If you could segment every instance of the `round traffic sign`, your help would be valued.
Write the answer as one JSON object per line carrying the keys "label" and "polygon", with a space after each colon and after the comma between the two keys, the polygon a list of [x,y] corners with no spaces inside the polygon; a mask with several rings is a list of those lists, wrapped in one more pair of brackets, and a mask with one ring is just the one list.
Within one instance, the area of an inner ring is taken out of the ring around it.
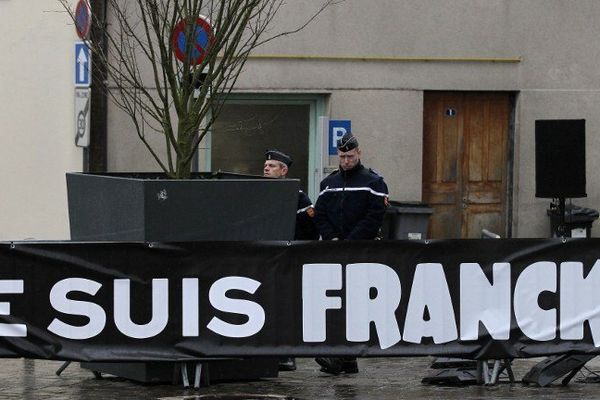
{"label": "round traffic sign", "polygon": [[75,10],[75,25],[76,31],[78,35],[82,40],[86,40],[89,34],[91,23],[91,11],[90,6],[87,0],[79,0]]}
{"label": "round traffic sign", "polygon": [[[192,36],[195,39],[191,49],[190,62],[191,65],[196,65],[201,63],[205,56],[208,48],[214,43],[215,38],[210,24],[204,17],[200,17],[195,20]],[[175,55],[178,60],[183,62],[186,58],[186,51],[187,43],[185,33],[186,28],[188,24],[188,19],[183,19],[178,22],[173,31],[172,40]]]}

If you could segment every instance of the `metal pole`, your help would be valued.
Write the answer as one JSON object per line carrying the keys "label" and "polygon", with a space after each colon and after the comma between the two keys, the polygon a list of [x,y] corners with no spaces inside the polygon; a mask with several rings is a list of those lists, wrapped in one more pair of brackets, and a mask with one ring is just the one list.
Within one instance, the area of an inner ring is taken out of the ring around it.
{"label": "metal pole", "polygon": [[566,237],[565,214],[566,209],[565,204],[565,198],[559,198],[559,215],[560,213],[559,225],[557,229],[557,233],[558,233],[560,237]]}
{"label": "metal pole", "polygon": [[[107,168],[107,96],[106,69],[99,63],[94,62],[94,58],[92,58],[92,78],[90,128],[90,146],[84,150],[84,171],[89,172],[106,172]],[[107,21],[107,16],[108,6],[106,0],[95,0],[90,2],[92,17],[91,40],[98,42],[106,54],[107,44],[105,32]]]}

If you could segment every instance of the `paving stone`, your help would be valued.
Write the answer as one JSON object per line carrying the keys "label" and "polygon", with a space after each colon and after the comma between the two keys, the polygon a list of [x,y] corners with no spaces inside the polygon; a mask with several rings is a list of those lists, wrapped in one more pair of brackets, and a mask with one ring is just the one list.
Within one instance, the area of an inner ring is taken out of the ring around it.
{"label": "paving stone", "polygon": [[[264,379],[259,381],[219,383],[196,390],[192,388],[185,389],[180,385],[143,385],[108,375],[98,380],[89,370],[81,369],[78,363],[73,363],[57,377],[55,373],[63,363],[58,361],[11,359],[0,360],[0,399],[45,399],[68,400],[96,399],[107,400],[144,399],[179,400],[226,400],[253,399],[267,400],[276,399],[288,400],[333,399],[349,400],[434,399],[454,399],[459,400],[496,398],[507,399],[527,398],[544,399],[579,399],[600,398],[600,384],[577,382],[585,375],[591,375],[591,371],[600,370],[600,361],[595,359],[586,366],[590,369],[577,376],[566,388],[556,384],[546,388],[504,383],[492,387],[480,386],[467,386],[461,387],[426,385],[421,383],[421,379],[433,371],[429,367],[432,361],[429,357],[416,358],[383,358],[359,359],[360,373],[349,375],[330,376],[319,371],[319,366],[311,359],[297,359],[298,369],[292,372],[282,372],[278,378]],[[531,360],[515,360],[513,366],[518,381],[539,359]]]}

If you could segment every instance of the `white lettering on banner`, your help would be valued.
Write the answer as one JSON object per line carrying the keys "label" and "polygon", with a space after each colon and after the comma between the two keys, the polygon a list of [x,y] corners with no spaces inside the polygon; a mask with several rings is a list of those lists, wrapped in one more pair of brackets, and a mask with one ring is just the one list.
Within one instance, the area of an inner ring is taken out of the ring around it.
{"label": "white lettering on banner", "polygon": [[[408,301],[402,338],[396,315],[402,292],[399,278],[394,270],[383,264],[364,263],[347,265],[345,270],[346,300],[346,339],[351,342],[369,342],[370,326],[372,321],[382,349],[388,348],[402,341],[421,344],[424,337],[432,337],[435,344],[446,343],[459,339],[456,318],[448,285],[442,265],[435,263],[417,264]],[[541,261],[527,266],[516,279],[511,310],[511,263],[493,263],[491,283],[478,263],[460,263],[460,339],[464,341],[478,340],[480,336],[479,326],[481,322],[493,340],[509,340],[511,326],[511,317],[514,313],[518,327],[529,338],[536,341],[554,340],[557,330],[557,308],[543,309],[538,302],[543,291],[556,295],[558,278],[556,263]],[[600,262],[598,260],[587,276],[583,277],[583,265],[578,262],[562,262],[561,267],[560,306],[561,310],[560,330],[562,340],[583,340],[583,323],[588,320],[595,346],[600,347]],[[302,286],[303,300],[303,341],[308,342],[326,342],[326,310],[342,309],[340,296],[326,296],[327,290],[342,290],[343,270],[341,264],[304,264],[303,269]],[[426,309],[430,317],[423,318]],[[372,298],[372,289],[376,291],[376,296]]]}
{"label": "white lettering on banner", "polygon": [[[106,313],[100,305],[91,302],[69,299],[68,295],[72,292],[79,292],[95,296],[103,285],[95,281],[81,278],[69,278],[57,282],[50,291],[50,303],[56,311],[69,315],[83,316],[88,318],[89,322],[82,326],[71,325],[55,317],[47,329],[54,334],[69,339],[89,339],[101,333],[106,325]],[[259,304],[251,301],[226,297],[228,290],[241,290],[254,295],[261,283],[253,279],[241,277],[226,277],[214,282],[209,291],[209,301],[215,309],[229,313],[245,315],[249,318],[246,323],[238,325],[228,323],[214,316],[206,327],[221,336],[238,338],[251,336],[257,333],[263,328],[265,321],[265,311]],[[114,321],[117,329],[127,337],[139,339],[144,339],[156,336],[163,332],[169,321],[169,279],[152,279],[152,295],[151,320],[145,324],[134,323],[131,319],[131,292],[129,279],[115,279],[114,284]],[[195,278],[183,278],[182,283],[182,333],[184,337],[199,336],[199,280]],[[0,281],[0,293],[22,293],[23,281],[20,286],[13,281]],[[0,332],[2,336],[26,336],[26,325],[12,324],[16,326]],[[4,310],[6,316],[9,308],[0,301],[0,316]]]}
{"label": "white lettering on banner", "polygon": [[460,267],[460,326],[461,340],[477,340],[479,336],[479,323],[482,322],[490,336],[497,340],[508,340],[510,333],[511,307],[511,296],[510,263],[494,263],[492,267],[493,283],[489,281],[478,263],[462,263]]}
{"label": "white lettering on banner", "polygon": [[303,337],[305,342],[324,342],[326,339],[326,310],[331,309],[341,309],[342,306],[341,297],[326,296],[326,290],[338,290],[342,289],[342,264],[306,264],[303,266],[302,285],[303,323]]}
{"label": "white lettering on banner", "polygon": [[[25,324],[18,324],[0,323],[0,337],[27,337],[27,329]],[[23,280],[0,280],[0,294],[24,294],[24,285]],[[0,316],[10,316],[10,302],[0,302]]]}
{"label": "white lettering on banner", "polygon": [[584,336],[583,326],[585,321],[589,322],[595,347],[600,347],[600,259],[594,265],[586,277],[583,276],[583,264],[579,262],[561,262],[560,275],[560,338],[566,340],[581,340]]}
{"label": "white lettering on banner", "polygon": [[514,293],[514,310],[517,323],[524,334],[530,338],[539,341],[548,341],[556,338],[556,328],[557,316],[556,309],[545,310],[540,307],[539,302],[539,296],[543,291],[556,292],[557,286],[557,269],[555,263],[542,261],[534,263],[530,265],[522,271],[517,280]]}
{"label": "white lettering on banner", "polygon": [[[353,342],[365,342],[369,340],[370,322],[374,322],[381,348],[385,349],[392,346],[401,340],[401,336],[398,326],[395,322],[395,311],[399,305],[401,296],[401,287],[399,277],[393,269],[386,265],[373,263],[362,263],[358,264],[348,264],[346,271],[347,275],[346,312],[346,339]],[[376,296],[372,299],[370,293],[373,287],[376,291]]]}
{"label": "white lettering on banner", "polygon": [[195,278],[184,278],[182,281],[182,313],[183,317],[182,335],[185,337],[195,337],[199,336],[199,279]]}
{"label": "white lettering on banner", "polygon": [[[435,344],[446,343],[457,339],[458,335],[452,303],[449,290],[442,265],[437,263],[426,263],[417,265],[407,309],[404,330],[404,341],[414,343],[420,343],[423,337],[432,337]],[[426,308],[429,313],[429,320],[424,320],[423,316]]]}
{"label": "white lettering on banner", "polygon": [[212,306],[220,311],[248,316],[248,322],[238,325],[226,322],[217,317],[213,317],[207,326],[212,331],[222,336],[238,338],[247,337],[251,336],[259,332],[263,327],[265,322],[265,313],[263,308],[257,303],[247,300],[230,298],[226,296],[227,291],[234,289],[244,291],[254,295],[261,283],[255,280],[248,278],[234,276],[222,278],[215,282],[211,287],[209,291],[209,299]]}
{"label": "white lettering on banner", "polygon": [[127,336],[138,339],[143,339],[153,337],[162,332],[167,325],[169,317],[168,286],[168,279],[152,279],[152,295],[151,320],[145,324],[140,324],[134,323],[131,319],[131,310],[130,279],[116,279],[114,282],[114,320],[118,330]]}
{"label": "white lettering on banner", "polygon": [[106,322],[106,314],[102,307],[94,303],[66,298],[69,292],[81,292],[94,296],[102,286],[101,284],[92,280],[80,278],[69,278],[57,282],[52,288],[50,292],[50,303],[55,310],[65,314],[85,316],[89,319],[88,323],[82,326],[74,326],[66,323],[57,318],[53,319],[47,329],[59,336],[69,339],[89,339],[101,333],[105,326]]}
{"label": "white lettering on banner", "polygon": [[[594,346],[600,346],[600,261],[598,259],[585,276],[582,262],[561,262],[559,271],[556,262],[538,261],[527,266],[516,275],[508,262],[493,263],[488,275],[478,263],[461,263],[458,270],[459,290],[450,291],[444,268],[440,263],[422,263],[415,266],[413,280],[404,282],[394,268],[380,263],[357,263],[345,265],[337,263],[304,264],[302,268],[302,338],[305,343],[326,343],[332,315],[342,322],[336,330],[344,329],[347,343],[369,343],[371,334],[376,335],[381,349],[388,349],[401,341],[418,344],[429,338],[437,345],[458,340],[473,341],[489,336],[493,340],[509,340],[511,328],[518,328],[530,341],[551,341],[559,335],[562,340],[576,341],[584,339],[584,327],[587,320]],[[149,323],[135,324],[131,318],[133,300],[130,279],[113,280],[112,304],[98,304],[92,300],[101,291],[110,290],[107,285],[88,279],[74,277],[60,280],[50,288],[49,303],[57,313],[47,328],[52,334],[72,340],[83,340],[96,337],[106,329],[108,316],[114,319],[114,325],[126,338],[147,339],[164,333],[170,321],[173,296],[169,278],[153,279],[144,301],[152,306],[139,306],[150,310]],[[181,301],[181,337],[199,337],[208,330],[226,338],[243,338],[257,335],[266,325],[266,309],[257,301],[232,297],[231,291],[242,291],[265,301],[257,292],[262,283],[251,278],[239,276],[226,276],[217,280],[208,288],[207,299],[200,298],[200,278],[181,278],[181,292],[176,295]],[[0,296],[23,294],[27,283],[22,280],[0,280]],[[215,316],[207,316],[204,327],[200,313],[206,311],[206,300],[216,311],[243,316],[243,323],[232,323]],[[0,337],[26,337],[28,330],[26,324],[1,323]],[[11,316],[2,320],[20,319],[11,315],[11,303],[0,300],[0,316]],[[86,318],[80,325],[73,325],[73,316]],[[271,321],[288,320],[272,314]],[[281,282],[269,281],[273,286]],[[267,310],[276,308],[271,303]],[[13,312],[17,307],[13,299]]]}

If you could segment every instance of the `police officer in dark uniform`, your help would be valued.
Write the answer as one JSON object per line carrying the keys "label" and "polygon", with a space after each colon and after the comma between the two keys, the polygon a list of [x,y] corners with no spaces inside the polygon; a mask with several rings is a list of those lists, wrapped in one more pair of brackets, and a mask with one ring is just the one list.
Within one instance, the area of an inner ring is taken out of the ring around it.
{"label": "police officer in dark uniform", "polygon": [[[382,225],[388,196],[388,189],[382,177],[374,171],[363,166],[360,161],[361,153],[357,139],[351,133],[347,133],[337,142],[337,147],[340,164],[339,168],[324,179],[320,185],[320,193],[315,206],[315,221],[320,234],[323,240],[371,240],[377,238]],[[358,373],[358,367],[356,358],[317,358],[316,361],[322,366],[321,371],[337,375],[342,372],[349,373]]]}
{"label": "police officer in dark uniform", "polygon": [[[296,220],[294,240],[319,240],[319,234],[314,222],[314,207],[308,196],[300,189],[299,193]],[[265,160],[263,174],[265,177],[276,178],[285,178],[292,163],[292,159],[286,154],[277,150],[268,150],[265,155]],[[279,366],[279,371],[292,371],[296,369],[295,359],[290,357],[285,357],[280,359]]]}
{"label": "police officer in dark uniform", "polygon": [[[294,240],[319,240],[319,234],[314,222],[314,217],[315,213],[313,204],[308,196],[301,190],[299,192],[296,221]],[[286,178],[290,167],[293,161],[289,155],[277,150],[268,150],[265,154],[265,160],[263,174],[265,177],[276,178]]]}

